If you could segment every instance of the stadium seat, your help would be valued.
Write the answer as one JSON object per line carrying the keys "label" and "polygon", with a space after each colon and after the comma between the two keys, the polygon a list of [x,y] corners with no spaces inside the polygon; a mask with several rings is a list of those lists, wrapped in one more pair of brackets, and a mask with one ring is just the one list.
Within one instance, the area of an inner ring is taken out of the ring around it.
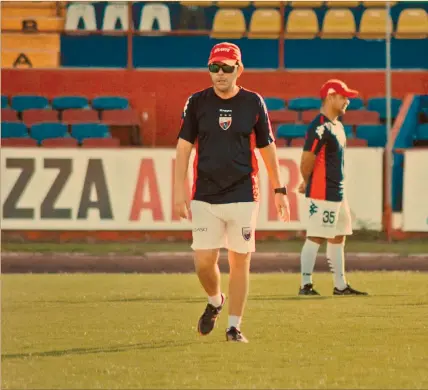
{"label": "stadium seat", "polygon": [[387,10],[378,8],[374,8],[372,9],[368,9],[363,12],[360,23],[360,27],[358,36],[362,39],[385,39],[386,35],[386,22],[388,17],[390,28],[391,34],[393,30],[392,21],[391,17],[387,15]]}
{"label": "stadium seat", "polygon": [[147,3],[142,7],[141,12],[139,31],[153,31],[154,22],[157,21],[159,31],[171,31],[171,19],[169,7],[165,4],[160,3],[153,3],[151,4]]}
{"label": "stadium seat", "polygon": [[313,10],[309,9],[295,9],[290,12],[287,21],[285,31],[285,36],[291,39],[311,39],[315,37],[319,32],[319,28],[317,15]]}
{"label": "stadium seat", "polygon": [[379,124],[380,122],[379,113],[375,111],[359,110],[354,110],[352,111],[347,111],[342,119],[343,124],[351,125],[370,124]]}
{"label": "stadium seat", "polygon": [[89,31],[97,31],[96,16],[95,9],[93,5],[89,3],[70,3],[67,8],[66,16],[65,29],[67,31],[78,30],[80,21],[82,20],[84,25],[84,30]]}
{"label": "stadium seat", "polygon": [[4,109],[9,107],[9,100],[7,96],[3,95],[1,95],[1,108]]}
{"label": "stadium seat", "polygon": [[278,127],[277,132],[277,137],[280,138],[292,138],[305,137],[307,129],[307,125],[301,124],[283,124]]}
{"label": "stadium seat", "polygon": [[72,137],[76,138],[80,144],[85,138],[110,138],[111,136],[108,126],[104,124],[98,123],[84,123],[72,125],[71,129],[71,133]]}
{"label": "stadium seat", "polygon": [[348,8],[354,8],[359,6],[360,5],[360,1],[341,1],[337,0],[339,1],[327,1],[326,4],[327,7]]}
{"label": "stadium seat", "polygon": [[2,138],[1,141],[1,146],[4,147],[36,147],[38,146],[36,140],[33,139],[28,137],[29,138],[19,137],[21,138],[16,138],[10,137],[12,138]]}
{"label": "stadium seat", "polygon": [[1,111],[1,120],[4,121],[18,121],[17,112],[9,108],[2,108]]}
{"label": "stadium seat", "polygon": [[298,120],[298,112],[294,111],[286,110],[276,110],[278,111],[273,111],[269,112],[269,116],[272,123],[275,124],[296,123]]}
{"label": "stadium seat", "polygon": [[282,19],[281,15],[279,11],[275,9],[256,9],[253,13],[250,22],[248,36],[249,38],[258,39],[277,39],[280,35]]}
{"label": "stadium seat", "polygon": [[349,39],[354,37],[356,30],[356,25],[354,15],[351,10],[347,9],[329,9],[326,13],[324,19],[321,33],[321,37],[327,39]]}
{"label": "stadium seat", "polygon": [[59,96],[52,99],[52,108],[56,110],[79,109],[84,109],[89,107],[89,103],[87,98],[83,96]]}
{"label": "stadium seat", "polygon": [[67,125],[60,123],[39,123],[32,126],[30,131],[31,137],[38,141],[39,145],[44,139],[51,138],[60,138],[69,136],[67,129]]}
{"label": "stadium seat", "polygon": [[418,127],[414,138],[417,140],[428,140],[428,124],[422,124],[418,126]]}
{"label": "stadium seat", "polygon": [[364,139],[368,141],[367,142],[369,147],[385,147],[387,135],[386,137],[386,125],[359,125],[356,129],[356,138]]}
{"label": "stadium seat", "polygon": [[137,111],[130,109],[127,110],[114,110],[104,111],[102,114],[102,122],[103,122],[109,125],[116,126],[138,126],[140,122]]}
{"label": "stadium seat", "polygon": [[296,8],[300,8],[298,7],[305,8],[319,8],[323,6],[324,1],[291,1],[290,3],[291,7]]}
{"label": "stadium seat", "polygon": [[348,112],[350,110],[358,110],[363,109],[365,108],[364,103],[364,101],[360,98],[350,98],[350,103],[347,108]]}
{"label": "stadium seat", "polygon": [[16,111],[21,112],[30,109],[45,109],[50,108],[48,99],[44,96],[30,95],[14,95],[11,100],[11,107]]}
{"label": "stadium seat", "polygon": [[304,137],[300,137],[298,138],[293,138],[290,143],[290,146],[293,147],[303,147],[305,143],[305,139]]}
{"label": "stadium seat", "polygon": [[129,102],[127,98],[118,96],[100,96],[102,97],[97,97],[92,100],[92,108],[96,110],[103,110],[124,109],[128,109],[129,107]]}
{"label": "stadium seat", "polygon": [[428,14],[424,9],[420,8],[411,8],[409,9],[403,9],[399,16],[396,30],[395,37],[399,39],[426,39],[428,36]]}
{"label": "stadium seat", "polygon": [[50,138],[44,139],[40,142],[42,147],[53,148],[63,148],[74,147],[78,147],[78,143],[76,139],[71,137],[62,137],[58,138]]}
{"label": "stadium seat", "polygon": [[349,138],[353,138],[354,137],[353,128],[351,125],[344,125],[344,129],[346,137],[349,139]]}
{"label": "stadium seat", "polygon": [[245,20],[244,15],[240,9],[230,9],[219,9],[216,13],[214,17],[211,33],[212,38],[222,39],[231,38],[237,39],[242,38],[246,31],[246,24]]}
{"label": "stadium seat", "polygon": [[264,100],[267,108],[269,112],[272,111],[281,110],[285,109],[285,102],[282,98],[274,97],[265,97]]}
{"label": "stadium seat", "polygon": [[249,1],[229,1],[225,0],[227,1],[216,1],[216,5],[221,8],[227,8],[225,7],[234,8],[245,8],[249,7],[251,2]]}
{"label": "stadium seat", "polygon": [[2,68],[31,68],[52,69],[60,67],[60,55],[59,51],[45,51],[26,49],[1,49],[1,64]]}
{"label": "stadium seat", "polygon": [[[129,23],[128,10],[128,5],[126,2],[120,3],[115,3],[107,4],[106,8],[105,8],[102,26],[102,31],[108,31],[117,30],[116,26],[118,21],[120,22],[120,26],[119,30],[128,30]],[[132,30],[135,27],[132,25]]]}
{"label": "stadium seat", "polygon": [[80,123],[99,123],[99,116],[98,112],[94,110],[76,109],[67,109],[62,112],[62,121],[69,125]]}
{"label": "stadium seat", "polygon": [[[385,8],[386,6],[386,1],[373,1],[370,0],[366,1],[362,1],[362,5],[366,8],[372,7],[377,8]],[[397,4],[397,1],[390,1],[390,7],[392,7]]]}
{"label": "stadium seat", "polygon": [[[368,110],[375,111],[379,113],[379,116],[381,120],[387,119],[386,118],[386,106],[387,102],[386,98],[380,97],[376,98],[370,98],[369,97],[367,106]],[[397,117],[402,102],[401,99],[396,98],[392,98],[391,101],[391,114],[392,118],[396,118],[396,115]]]}
{"label": "stadium seat", "polygon": [[368,145],[367,140],[363,139],[355,138],[348,138],[346,142],[346,147],[367,147]]}
{"label": "stadium seat", "polygon": [[53,110],[48,109],[42,110],[44,109],[31,109],[23,112],[22,119],[26,126],[30,128],[34,124],[38,123],[47,122],[53,123],[58,121],[58,112]]}
{"label": "stadium seat", "polygon": [[280,4],[283,3],[285,4],[285,1],[253,1],[252,3],[254,7],[259,8],[278,8],[282,5]]}
{"label": "stadium seat", "polygon": [[319,108],[317,109],[309,109],[302,112],[301,117],[302,122],[306,124],[310,123],[314,120],[316,116],[320,114],[320,110]]}
{"label": "stadium seat", "polygon": [[82,140],[82,147],[87,148],[116,148],[120,147],[120,143],[119,139],[115,138],[87,138]]}
{"label": "stadium seat", "polygon": [[180,5],[182,6],[191,7],[209,7],[213,5],[213,1],[180,1]]}
{"label": "stadium seat", "polygon": [[29,136],[27,127],[22,122],[16,121],[15,122],[11,121],[2,121],[1,124],[1,137],[4,138],[16,138],[27,137]]}
{"label": "stadium seat", "polygon": [[321,100],[320,98],[310,97],[304,97],[300,98],[296,98],[289,100],[288,106],[290,110],[302,111],[307,110],[314,110],[318,109],[319,110],[321,106]]}

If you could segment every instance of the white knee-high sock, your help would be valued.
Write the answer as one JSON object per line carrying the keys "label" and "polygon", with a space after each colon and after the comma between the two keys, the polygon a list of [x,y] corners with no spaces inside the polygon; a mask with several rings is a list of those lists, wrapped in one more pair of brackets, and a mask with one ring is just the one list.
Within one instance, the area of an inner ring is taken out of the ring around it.
{"label": "white knee-high sock", "polygon": [[345,261],[344,248],[345,244],[343,243],[338,244],[334,244],[327,242],[327,256],[331,269],[333,273],[333,279],[335,287],[342,290],[346,288],[347,284],[345,276]]}
{"label": "white knee-high sock", "polygon": [[304,243],[301,253],[301,279],[302,287],[307,284],[312,284],[312,275],[314,268],[317,255],[320,245],[308,239]]}

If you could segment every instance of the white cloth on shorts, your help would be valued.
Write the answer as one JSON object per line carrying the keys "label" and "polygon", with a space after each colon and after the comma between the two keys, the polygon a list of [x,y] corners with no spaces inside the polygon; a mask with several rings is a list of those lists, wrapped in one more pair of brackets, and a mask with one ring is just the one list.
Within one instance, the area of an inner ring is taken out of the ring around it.
{"label": "white cloth on shorts", "polygon": [[259,208],[259,202],[243,202],[223,204],[212,204],[201,201],[192,200],[190,205],[192,216],[192,232],[193,242],[191,246],[193,250],[197,250],[225,248],[238,253],[244,253],[255,252],[255,232]]}
{"label": "white cloth on shorts", "polygon": [[352,235],[352,221],[350,209],[346,197],[340,202],[336,202],[316,199],[308,198],[308,205],[307,209],[308,213],[307,224],[307,237],[319,237],[328,239],[343,235]]}

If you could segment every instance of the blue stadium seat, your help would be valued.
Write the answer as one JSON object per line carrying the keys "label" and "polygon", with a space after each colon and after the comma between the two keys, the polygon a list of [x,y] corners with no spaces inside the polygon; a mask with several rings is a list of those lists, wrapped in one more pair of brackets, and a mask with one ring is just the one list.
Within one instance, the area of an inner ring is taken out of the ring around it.
{"label": "blue stadium seat", "polygon": [[84,109],[89,107],[89,103],[87,98],[83,96],[61,96],[59,97],[55,97],[52,101],[52,108],[56,110],[77,109]]}
{"label": "blue stadium seat", "polygon": [[38,123],[31,126],[31,132],[30,130],[31,137],[35,139],[40,144],[45,139],[52,138],[56,138],[69,137],[67,125],[62,123],[55,123],[45,122],[43,123]]}
{"label": "blue stadium seat", "polygon": [[4,109],[2,108],[7,108],[9,107],[8,98],[7,96],[3,95],[1,95],[1,108]]}
{"label": "blue stadium seat", "polygon": [[124,109],[129,109],[129,103],[128,99],[124,97],[114,96],[101,96],[103,97],[98,97],[93,99],[92,101],[92,105],[93,109],[100,110]]}
{"label": "blue stadium seat", "polygon": [[362,99],[360,98],[352,98],[351,97],[349,107],[348,105],[347,110],[357,110],[364,109],[364,103]]}
{"label": "blue stadium seat", "polygon": [[347,138],[353,138],[354,136],[353,132],[352,125],[344,125],[344,127],[345,133]]}
{"label": "blue stadium seat", "polygon": [[321,100],[320,98],[308,97],[305,97],[301,98],[295,98],[290,100],[288,105],[290,110],[299,111],[307,110],[318,109],[321,107]]}
{"label": "blue stadium seat", "polygon": [[418,127],[414,138],[418,140],[428,140],[428,124],[422,124],[418,126]]}
{"label": "blue stadium seat", "polygon": [[285,102],[282,98],[272,97],[265,97],[264,100],[267,107],[268,111],[275,111],[282,110],[286,108]]}
{"label": "blue stadium seat", "polygon": [[97,123],[82,123],[78,124],[72,125],[71,130],[71,135],[75,138],[81,143],[83,139],[88,138],[110,138],[111,136],[108,125]]}
{"label": "blue stadium seat", "polygon": [[16,122],[2,121],[1,124],[1,138],[16,138],[29,137],[28,131],[26,125],[21,122]]}
{"label": "blue stadium seat", "polygon": [[[387,100],[383,97],[378,97],[380,98],[369,98],[368,101],[368,110],[373,111],[377,111],[379,114],[381,120],[386,118],[387,114],[386,113],[386,104]],[[391,101],[391,114],[394,119],[397,116],[402,102],[401,99],[396,98],[392,98]]]}
{"label": "blue stadium seat", "polygon": [[50,108],[48,99],[44,96],[30,95],[18,95],[12,97],[11,106],[15,111],[21,112],[30,109],[45,109]]}
{"label": "blue stadium seat", "polygon": [[361,125],[357,126],[356,133],[356,138],[366,139],[369,147],[385,147],[387,138],[386,129],[386,125]]}
{"label": "blue stadium seat", "polygon": [[278,127],[277,132],[277,137],[280,138],[294,138],[305,137],[307,129],[307,125],[303,124],[283,124]]}

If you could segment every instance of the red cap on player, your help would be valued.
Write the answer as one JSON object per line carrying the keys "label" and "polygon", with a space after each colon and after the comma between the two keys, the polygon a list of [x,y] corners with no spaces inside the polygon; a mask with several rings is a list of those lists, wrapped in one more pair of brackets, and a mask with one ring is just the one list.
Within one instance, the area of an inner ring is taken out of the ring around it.
{"label": "red cap on player", "polygon": [[326,98],[327,96],[331,94],[336,93],[349,98],[353,98],[359,95],[358,91],[350,89],[348,87],[345,83],[340,80],[335,79],[331,79],[326,82],[321,88],[320,94],[322,99]]}
{"label": "red cap on player", "polygon": [[215,62],[220,62],[224,63],[228,65],[235,65],[237,62],[243,68],[242,60],[241,56],[241,52],[238,46],[234,44],[226,42],[222,42],[214,46],[211,51],[208,63],[208,65]]}

